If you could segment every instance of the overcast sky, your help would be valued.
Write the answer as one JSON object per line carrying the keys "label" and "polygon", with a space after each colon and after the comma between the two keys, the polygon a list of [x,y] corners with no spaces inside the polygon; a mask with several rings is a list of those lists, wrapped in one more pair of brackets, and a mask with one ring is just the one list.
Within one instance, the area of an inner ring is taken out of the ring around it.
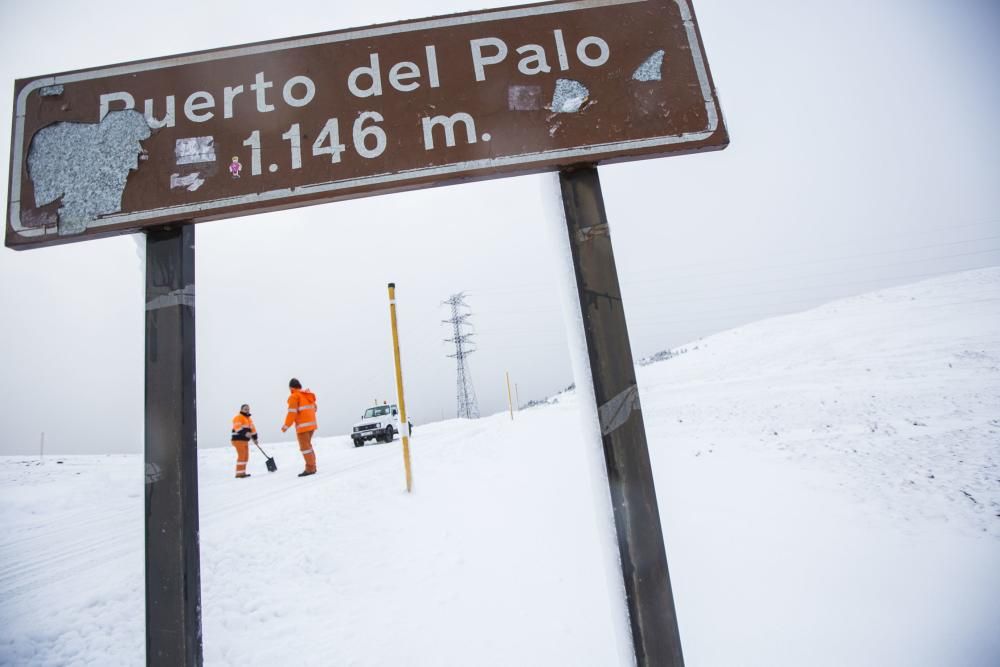
{"label": "overcast sky", "polygon": [[[992,0],[931,1],[695,0],[694,4],[733,143],[724,152],[615,165],[600,170],[636,359],[765,316],[801,310],[831,299],[951,271],[1000,264],[1000,135],[995,126],[1000,100],[1000,11]],[[469,364],[483,414],[505,408],[504,370],[509,370],[522,402],[552,394],[572,381],[557,293],[541,178],[522,177],[312,207],[197,226],[197,334],[199,446],[228,446],[229,422],[241,402],[250,402],[265,443],[279,438],[288,378],[295,375],[319,394],[321,435],[342,434],[372,400],[390,399],[394,388],[385,283],[397,282],[408,405],[417,425],[455,414],[455,372],[441,300],[466,290],[479,342]],[[144,279],[134,236],[24,252],[0,249],[0,435],[0,454],[34,453],[44,430],[47,453],[142,452]],[[109,0],[101,3],[1,2],[0,127],[10,127],[13,79],[215,47],[515,3],[469,4],[469,0],[318,2],[176,2],[154,6]],[[0,131],[0,154],[9,155],[9,133]]]}

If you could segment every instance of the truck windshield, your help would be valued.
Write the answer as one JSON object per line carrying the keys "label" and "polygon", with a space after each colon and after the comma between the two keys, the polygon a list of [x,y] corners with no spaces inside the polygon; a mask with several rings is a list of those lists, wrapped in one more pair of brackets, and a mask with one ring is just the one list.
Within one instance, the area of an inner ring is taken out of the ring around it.
{"label": "truck windshield", "polygon": [[364,415],[364,418],[368,418],[382,416],[390,414],[390,406],[386,405],[381,405],[383,406],[378,406],[367,409]]}

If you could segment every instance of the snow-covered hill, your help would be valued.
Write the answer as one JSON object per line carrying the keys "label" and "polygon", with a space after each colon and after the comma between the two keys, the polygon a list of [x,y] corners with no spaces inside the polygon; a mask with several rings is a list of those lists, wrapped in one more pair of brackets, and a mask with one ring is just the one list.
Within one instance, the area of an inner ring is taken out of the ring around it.
{"label": "snow-covered hill", "polygon": [[973,271],[839,301],[804,313],[764,321],[699,340],[688,354],[640,370],[647,420],[668,434],[658,452],[678,451],[685,445],[703,451],[726,444],[731,447],[754,443],[761,450],[778,452],[806,468],[826,471],[875,514],[891,513],[896,521],[940,520],[967,534],[985,533],[1000,539],[1000,269]]}
{"label": "snow-covered hill", "polygon": [[[693,665],[1000,665],[1000,373],[1000,268],[969,272],[840,301],[803,313],[764,321],[691,343],[686,354],[639,369],[641,393],[687,664]],[[259,456],[251,457],[251,480],[232,480],[233,452],[227,447],[199,451],[205,662],[210,665],[610,665],[616,660],[574,395],[517,414],[419,426],[413,442],[415,494],[405,494],[399,443],[354,449],[345,436],[318,439],[320,475],[299,480],[299,456],[291,443],[273,446],[280,471],[268,475]],[[0,458],[0,665],[143,664],[142,460],[137,456]]]}

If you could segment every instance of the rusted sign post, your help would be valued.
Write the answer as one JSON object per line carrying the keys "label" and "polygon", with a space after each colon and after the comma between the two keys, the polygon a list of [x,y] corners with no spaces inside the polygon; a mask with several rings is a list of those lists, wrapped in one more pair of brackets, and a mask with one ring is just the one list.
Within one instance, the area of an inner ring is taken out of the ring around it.
{"label": "rusted sign post", "polygon": [[[682,659],[623,311],[595,165],[724,148],[729,142],[689,0],[565,0],[346,30],[16,81],[6,246],[21,249],[331,201],[516,174],[559,170],[599,410],[636,658],[643,665],[680,665]],[[173,384],[164,366],[153,364],[147,353],[147,387],[163,387],[163,399],[188,407],[153,419],[147,406],[147,465],[167,456],[178,476],[168,487],[184,499],[171,505],[147,502],[147,531],[163,520],[190,528],[197,515],[193,440],[186,420],[193,417],[193,365],[190,386]],[[150,664],[167,635],[182,636],[184,646],[200,646],[193,615],[173,619],[149,616],[147,632]],[[192,604],[198,579],[197,544],[160,555],[173,561],[169,572],[184,572],[184,604]],[[193,316],[193,274],[190,281],[173,287],[174,303],[156,317]],[[193,338],[183,326],[171,334],[193,361]],[[193,255],[193,240],[167,263],[182,268]],[[147,351],[158,349],[149,339],[163,333],[155,317],[147,327]],[[157,563],[147,542],[147,565]],[[151,248],[162,240],[151,231]]]}

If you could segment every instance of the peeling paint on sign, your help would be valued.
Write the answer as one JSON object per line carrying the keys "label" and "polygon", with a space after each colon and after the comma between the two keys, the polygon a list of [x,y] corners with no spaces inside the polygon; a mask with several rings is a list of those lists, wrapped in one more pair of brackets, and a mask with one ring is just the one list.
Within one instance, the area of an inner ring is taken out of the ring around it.
{"label": "peeling paint on sign", "polygon": [[181,165],[206,162],[216,162],[216,157],[214,143],[214,137],[209,136],[176,139],[175,150],[176,164]]}
{"label": "peeling paint on sign", "polygon": [[43,208],[38,208],[25,211],[22,221],[26,228],[35,228],[58,225],[58,216],[56,211]]}
{"label": "peeling paint on sign", "polygon": [[607,435],[616,430],[626,423],[635,411],[641,410],[637,385],[631,385],[600,407],[598,411],[602,435]]}
{"label": "peeling paint on sign", "polygon": [[537,110],[542,108],[542,88],[538,85],[512,85],[508,87],[508,110],[513,111],[528,111]]}
{"label": "peeling paint on sign", "polygon": [[610,237],[609,228],[608,224],[599,224],[581,228],[578,233],[578,243],[585,243],[599,237]]}
{"label": "peeling paint on sign", "polygon": [[145,468],[145,482],[147,485],[156,483],[161,480],[164,476],[162,469],[156,463],[146,463]]}
{"label": "peeling paint on sign", "polygon": [[205,179],[200,178],[198,171],[184,176],[175,173],[170,176],[170,184],[171,190],[180,187],[186,188],[189,191],[194,192],[205,183]]}
{"label": "peeling paint on sign", "polygon": [[638,81],[660,81],[662,77],[662,67],[665,51],[661,49],[655,52],[634,71],[632,79]]}
{"label": "peeling paint on sign", "polygon": [[140,142],[150,137],[151,132],[142,115],[134,111],[119,111],[108,114],[100,124],[61,122],[42,128],[32,138],[27,161],[28,170],[33,186],[36,209],[58,201],[58,234],[63,235],[80,233],[86,230],[89,223],[104,215],[120,211],[122,197],[129,172],[138,168],[139,155],[143,152]]}
{"label": "peeling paint on sign", "polygon": [[180,289],[174,290],[166,294],[159,295],[147,302],[146,307],[147,312],[175,306],[195,308],[195,287],[192,283]]}
{"label": "peeling paint on sign", "polygon": [[567,79],[557,79],[555,88],[549,109],[556,113],[574,113],[580,110],[589,97],[589,89],[578,81]]}

